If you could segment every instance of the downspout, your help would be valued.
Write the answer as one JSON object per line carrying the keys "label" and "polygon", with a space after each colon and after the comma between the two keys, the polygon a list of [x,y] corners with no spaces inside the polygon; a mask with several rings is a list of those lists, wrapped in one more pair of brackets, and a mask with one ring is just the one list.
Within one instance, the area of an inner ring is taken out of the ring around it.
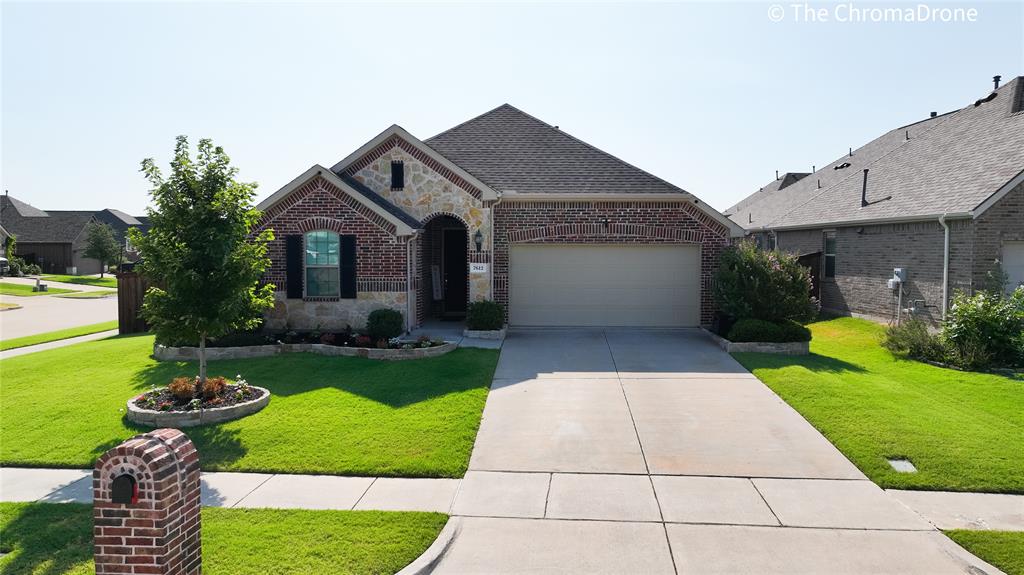
{"label": "downspout", "polygon": [[944,229],[943,273],[942,296],[942,302],[941,306],[942,316],[942,320],[945,321],[947,313],[948,301],[948,288],[949,282],[948,278],[949,272],[950,240],[950,228],[946,222],[946,212],[940,216],[938,220],[940,224]]}
{"label": "downspout", "polygon": [[488,267],[489,273],[489,284],[490,296],[488,300],[495,301],[494,273],[496,249],[495,240],[496,236],[495,217],[495,212],[497,207],[503,199],[503,195],[499,195],[496,201],[490,206],[489,215],[491,228],[490,229],[490,262]]}
{"label": "downspout", "polygon": [[415,230],[407,242],[407,306],[406,321],[407,333],[412,332],[415,313],[414,297],[417,293],[414,288],[413,277],[413,257],[414,245],[418,239],[420,234],[420,230]]}

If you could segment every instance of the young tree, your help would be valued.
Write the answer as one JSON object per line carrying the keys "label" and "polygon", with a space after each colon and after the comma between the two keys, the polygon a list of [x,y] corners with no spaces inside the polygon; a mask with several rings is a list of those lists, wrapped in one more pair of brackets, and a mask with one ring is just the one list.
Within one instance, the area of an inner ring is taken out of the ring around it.
{"label": "young tree", "polygon": [[87,227],[87,233],[86,248],[83,255],[89,258],[99,260],[101,264],[101,271],[100,278],[104,277],[104,273],[108,264],[117,261],[121,253],[120,245],[116,239],[113,230],[109,225],[98,222],[92,222]]}
{"label": "young tree", "polygon": [[139,249],[142,259],[141,271],[153,285],[145,295],[142,314],[161,339],[199,341],[199,375],[196,393],[201,396],[207,375],[206,342],[208,338],[221,336],[233,330],[250,329],[258,325],[264,311],[273,305],[273,286],[258,283],[269,262],[266,244],[274,238],[269,230],[250,235],[261,214],[252,205],[256,184],[235,181],[237,169],[230,166],[228,157],[221,147],[214,147],[209,139],[199,140],[197,157],[193,160],[186,137],[178,136],[169,178],[164,178],[152,159],[143,160],[142,171],[153,186],[151,194],[155,207],[147,210],[151,225],[145,236],[136,229],[129,230],[130,241]]}

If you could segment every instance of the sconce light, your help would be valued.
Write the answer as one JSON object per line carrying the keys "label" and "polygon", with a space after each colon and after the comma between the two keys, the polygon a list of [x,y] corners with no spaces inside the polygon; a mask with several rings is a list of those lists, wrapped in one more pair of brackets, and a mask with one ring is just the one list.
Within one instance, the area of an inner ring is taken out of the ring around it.
{"label": "sconce light", "polygon": [[609,220],[606,218],[602,220],[603,227],[603,231],[607,233],[609,229]]}
{"label": "sconce light", "polygon": [[482,248],[483,240],[483,236],[482,232],[478,229],[475,233],[473,237],[476,247],[477,252],[481,252]]}

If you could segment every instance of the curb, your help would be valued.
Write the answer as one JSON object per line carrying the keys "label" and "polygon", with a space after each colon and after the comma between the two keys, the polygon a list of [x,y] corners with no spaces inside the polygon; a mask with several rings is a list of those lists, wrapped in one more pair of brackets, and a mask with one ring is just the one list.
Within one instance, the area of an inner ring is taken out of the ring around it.
{"label": "curb", "polygon": [[433,543],[417,558],[411,563],[399,571],[396,575],[425,575],[431,573],[443,558],[453,543],[461,528],[460,518],[450,517]]}

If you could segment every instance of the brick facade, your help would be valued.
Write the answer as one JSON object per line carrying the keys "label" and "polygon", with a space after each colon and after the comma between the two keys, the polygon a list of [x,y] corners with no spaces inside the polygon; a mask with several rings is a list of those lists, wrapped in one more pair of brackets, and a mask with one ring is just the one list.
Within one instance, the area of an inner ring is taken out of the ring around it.
{"label": "brick facade", "polygon": [[[892,277],[893,268],[904,267],[908,275],[904,287],[903,308],[910,307],[914,300],[923,300],[926,306],[919,316],[934,324],[941,320],[944,232],[937,219],[932,221],[785,231],[776,232],[779,250],[800,254],[823,251],[825,229],[836,231],[836,278],[825,278],[822,271],[821,295],[823,309],[840,313],[861,315],[884,320],[892,319],[896,306],[894,291],[887,288],[886,281]],[[1018,186],[976,219],[950,220],[949,297],[958,289],[970,293],[986,285],[987,273],[994,269],[996,259],[1001,257],[1003,243],[1011,241],[1024,241],[1024,184]]]}
{"label": "brick facade", "polygon": [[729,232],[725,227],[687,201],[640,201],[505,201],[494,209],[495,246],[493,266],[494,299],[508,307],[509,246],[518,243],[623,243],[646,244],[701,244],[701,324],[711,324],[715,310],[710,286],[721,252],[729,243]]}
{"label": "brick facade", "polygon": [[[117,573],[193,575],[201,572],[200,474],[198,453],[189,438],[177,429],[158,429],[151,432],[136,436],[102,455],[95,464],[93,475],[94,558],[96,574],[101,575]],[[137,502],[132,503],[113,503],[112,487],[115,478],[126,474],[133,478],[138,488]]]}

